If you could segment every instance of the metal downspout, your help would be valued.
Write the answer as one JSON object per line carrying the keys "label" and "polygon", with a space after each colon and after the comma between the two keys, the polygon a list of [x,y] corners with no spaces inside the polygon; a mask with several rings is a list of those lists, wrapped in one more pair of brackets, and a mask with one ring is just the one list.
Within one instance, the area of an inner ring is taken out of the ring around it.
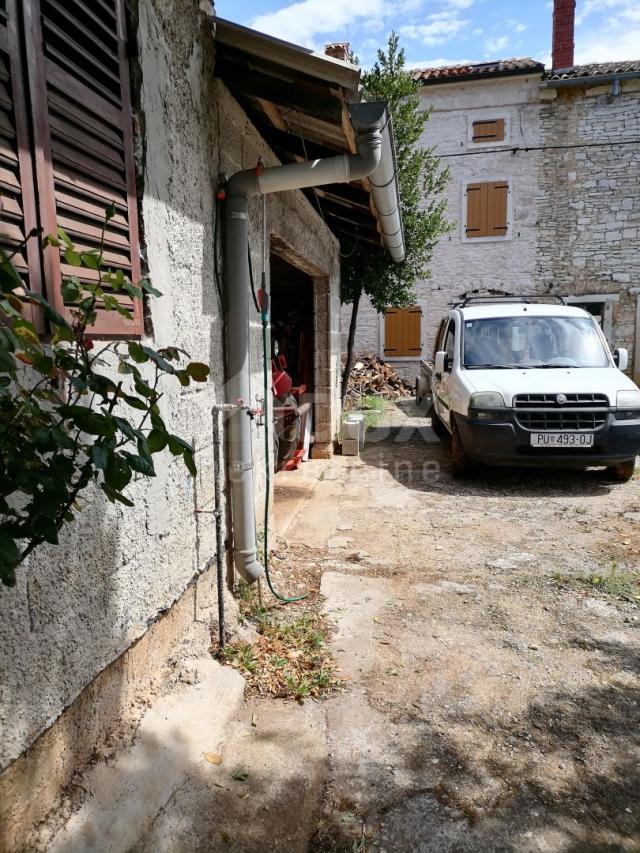
{"label": "metal downspout", "polygon": [[[383,157],[392,158],[392,150],[383,150],[383,128],[386,112],[379,109],[377,118],[367,124],[365,119],[359,123],[356,140],[357,154],[266,168],[240,171],[231,177],[226,188],[226,238],[225,242],[228,303],[228,333],[227,338],[229,374],[227,401],[231,406],[228,423],[229,447],[229,469],[234,539],[234,561],[237,572],[251,584],[265,573],[257,557],[256,522],[252,452],[250,387],[249,274],[247,247],[248,241],[248,204],[251,197],[333,183],[344,183],[369,176],[375,172]],[[355,106],[370,107],[364,104]]]}

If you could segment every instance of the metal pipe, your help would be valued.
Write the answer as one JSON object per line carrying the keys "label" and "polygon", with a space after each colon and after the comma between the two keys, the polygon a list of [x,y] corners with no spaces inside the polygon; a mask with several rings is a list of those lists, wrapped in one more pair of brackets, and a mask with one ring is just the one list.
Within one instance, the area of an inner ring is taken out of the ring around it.
{"label": "metal pipe", "polygon": [[382,139],[382,155],[376,168],[369,176],[369,185],[371,186],[373,201],[378,214],[383,244],[395,262],[399,262],[405,259],[405,246],[400,204],[392,120],[385,102],[366,102],[349,106],[352,123],[357,130],[361,127],[375,122],[380,128]]}
{"label": "metal pipe", "polygon": [[[271,167],[239,171],[229,179],[226,194],[226,259],[228,303],[228,403],[242,403],[246,408],[250,395],[249,271],[246,247],[248,242],[248,205],[250,197],[326,184],[348,182],[366,177],[375,172],[383,155],[383,125],[387,114],[385,105],[368,125],[361,121],[356,138],[357,154]],[[257,557],[256,524],[250,412],[234,408],[229,417],[229,457],[234,535],[234,561],[237,572],[251,584],[265,573]],[[390,151],[385,151],[384,157],[392,156]]]}
{"label": "metal pipe", "polygon": [[216,569],[217,579],[219,650],[223,650],[225,643],[224,581],[224,555],[225,551],[223,525],[222,491],[221,482],[224,468],[222,407],[214,406],[212,411],[213,427],[214,462],[214,508],[216,539]]}

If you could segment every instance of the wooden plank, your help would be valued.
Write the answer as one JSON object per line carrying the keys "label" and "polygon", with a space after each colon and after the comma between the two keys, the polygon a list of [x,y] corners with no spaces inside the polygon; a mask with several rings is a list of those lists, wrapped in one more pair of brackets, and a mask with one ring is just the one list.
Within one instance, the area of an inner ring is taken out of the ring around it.
{"label": "wooden plank", "polygon": [[260,98],[255,99],[273,126],[279,130],[286,132],[289,130],[277,106],[273,103],[267,100]]}
{"label": "wooden plank", "polygon": [[[121,99],[123,114],[123,135],[126,172],[130,251],[131,277],[134,283],[139,282],[142,277],[139,241],[138,216],[134,154],[133,119],[131,101],[130,73],[126,47],[127,35],[124,0],[116,0],[116,7],[118,31],[118,45],[121,86]],[[143,335],[142,303],[136,299],[134,307],[135,318],[133,326],[133,334]]]}
{"label": "wooden plank", "polygon": [[[20,196],[14,200],[21,206],[23,234],[28,235],[24,252],[20,254],[20,260],[25,259],[22,270],[29,288],[36,293],[43,293],[43,273],[37,229],[39,223],[36,210],[36,197],[33,176],[34,166],[32,157],[33,147],[30,129],[27,102],[28,81],[26,77],[26,64],[22,41],[18,28],[19,0],[6,0],[6,8],[8,15],[8,54],[17,150],[18,154],[18,173],[20,177]],[[44,319],[41,309],[25,303],[23,314],[33,324],[38,332],[44,331]]]}
{"label": "wooden plank", "polygon": [[475,237],[484,236],[482,233],[482,210],[484,202],[483,184],[468,184],[466,192],[467,204],[466,233],[468,237]]}
{"label": "wooden plank", "polygon": [[126,180],[120,172],[104,164],[94,157],[80,150],[61,141],[56,135],[52,133],[51,140],[51,146],[55,167],[59,163],[63,163],[87,175],[92,175],[111,187],[121,190],[126,189]]}
{"label": "wooden plank", "polygon": [[87,175],[82,175],[65,164],[57,163],[54,174],[56,188],[61,187],[72,194],[77,194],[98,203],[103,202],[105,207],[112,203],[116,203],[116,208],[124,213],[127,213],[127,203],[126,188],[119,190],[114,187],[105,185]]}
{"label": "wooden plank", "polygon": [[[91,200],[72,194],[66,192],[57,187],[56,192],[56,196],[57,208],[70,214],[90,219],[97,223],[102,224],[105,219],[105,206],[95,203]],[[121,213],[117,213],[109,222],[110,229],[116,227],[128,232],[128,223],[125,217]]]}
{"label": "wooden plank", "polygon": [[508,228],[508,185],[504,182],[494,182],[490,187],[490,194],[493,200],[492,217],[490,221],[491,234],[497,236],[504,236]]}

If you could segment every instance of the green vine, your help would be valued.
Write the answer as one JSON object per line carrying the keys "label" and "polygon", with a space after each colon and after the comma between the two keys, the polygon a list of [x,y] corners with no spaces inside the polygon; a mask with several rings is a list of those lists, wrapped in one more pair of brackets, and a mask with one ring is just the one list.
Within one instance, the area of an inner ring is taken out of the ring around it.
{"label": "green vine", "polygon": [[[134,315],[121,298],[139,299],[162,296],[145,278],[135,285],[118,269],[108,269],[103,262],[104,237],[108,221],[116,214],[113,205],[106,210],[99,250],[78,251],[63,229],[45,238],[43,245],[58,248],[67,264],[95,271],[89,283],[73,275],[62,282],[63,301],[71,307],[69,320],[59,314],[42,295],[26,289],[9,255],[0,248],[0,580],[7,586],[16,585],[16,569],[42,542],[57,544],[61,527],[74,521],[82,507],[80,495],[90,483],[96,483],[111,502],[134,506],[124,491],[134,476],[155,477],[153,456],[166,449],[174,456],[180,456],[193,477],[196,473],[193,448],[187,441],[169,432],[158,408],[164,379],[171,376],[183,386],[207,380],[210,370],[204,363],[188,362],[188,354],[173,345],[156,350],[139,341],[104,341],[99,348],[89,333],[100,311],[113,311],[132,320]],[[23,314],[24,303],[29,303],[45,317],[50,333],[46,342]]]}

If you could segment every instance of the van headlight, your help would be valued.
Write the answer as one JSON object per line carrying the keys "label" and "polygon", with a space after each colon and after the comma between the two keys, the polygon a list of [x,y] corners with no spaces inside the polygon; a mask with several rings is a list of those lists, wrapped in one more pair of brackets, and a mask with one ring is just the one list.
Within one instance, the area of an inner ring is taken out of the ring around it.
{"label": "van headlight", "polygon": [[505,409],[505,403],[501,394],[497,392],[478,392],[471,395],[469,407],[471,409]]}
{"label": "van headlight", "polygon": [[618,391],[616,404],[618,409],[640,409],[640,390],[621,390],[623,391]]}

